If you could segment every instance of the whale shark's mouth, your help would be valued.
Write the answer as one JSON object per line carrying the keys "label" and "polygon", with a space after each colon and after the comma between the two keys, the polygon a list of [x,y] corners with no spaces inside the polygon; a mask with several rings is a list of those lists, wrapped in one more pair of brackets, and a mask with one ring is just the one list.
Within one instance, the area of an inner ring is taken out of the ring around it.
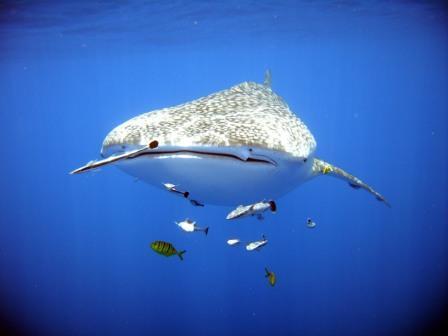
{"label": "whale shark's mouth", "polygon": [[249,163],[255,163],[266,164],[270,165],[277,166],[277,162],[271,158],[265,157],[256,157],[258,158],[252,157],[242,158],[236,155],[229,153],[212,152],[192,150],[173,150],[171,151],[143,152],[139,154],[134,156],[133,158],[144,156],[161,156],[165,155],[186,154],[195,155],[209,157],[218,157],[231,159]]}
{"label": "whale shark's mouth", "polygon": [[[72,171],[71,174],[74,174],[83,172],[98,168],[102,166],[117,162],[123,160],[132,160],[140,157],[147,156],[157,158],[167,157],[168,156],[172,158],[180,157],[182,155],[189,155],[190,157],[203,158],[218,158],[236,160],[249,164],[262,164],[276,167],[278,166],[277,161],[266,155],[256,154],[251,156],[236,152],[204,151],[189,149],[154,150],[152,149],[151,144],[141,148],[128,151],[121,150],[107,156],[102,152],[104,159],[96,161],[92,161],[81,167]],[[237,155],[237,153],[242,155]]]}

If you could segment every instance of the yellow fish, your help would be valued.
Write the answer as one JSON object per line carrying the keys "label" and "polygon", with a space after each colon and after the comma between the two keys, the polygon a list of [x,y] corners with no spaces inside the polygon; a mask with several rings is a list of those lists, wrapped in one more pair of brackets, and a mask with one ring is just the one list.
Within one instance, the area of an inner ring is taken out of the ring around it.
{"label": "yellow fish", "polygon": [[166,242],[162,241],[155,241],[150,244],[151,249],[160,254],[169,257],[174,255],[178,255],[181,260],[183,260],[183,255],[186,251],[185,250],[178,252],[171,243]]}
{"label": "yellow fish", "polygon": [[276,276],[273,272],[269,271],[265,266],[266,275],[264,276],[269,279],[268,280],[271,286],[274,286],[276,282]]}
{"label": "yellow fish", "polygon": [[322,172],[323,174],[327,174],[334,171],[333,170],[331,167],[332,166],[327,165],[323,168]]}

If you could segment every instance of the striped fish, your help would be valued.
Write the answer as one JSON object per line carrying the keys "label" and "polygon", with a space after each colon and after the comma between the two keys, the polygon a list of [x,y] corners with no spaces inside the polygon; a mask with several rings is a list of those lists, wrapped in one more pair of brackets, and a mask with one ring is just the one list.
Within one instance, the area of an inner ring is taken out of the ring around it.
{"label": "striped fish", "polygon": [[181,260],[183,260],[183,255],[186,251],[185,250],[181,251],[178,252],[171,243],[166,242],[162,241],[155,241],[150,244],[151,249],[160,254],[169,257],[174,255],[178,255]]}
{"label": "striped fish", "polygon": [[265,277],[269,279],[268,280],[271,286],[274,286],[276,282],[276,276],[274,272],[270,271],[266,268],[265,269],[266,274]]}

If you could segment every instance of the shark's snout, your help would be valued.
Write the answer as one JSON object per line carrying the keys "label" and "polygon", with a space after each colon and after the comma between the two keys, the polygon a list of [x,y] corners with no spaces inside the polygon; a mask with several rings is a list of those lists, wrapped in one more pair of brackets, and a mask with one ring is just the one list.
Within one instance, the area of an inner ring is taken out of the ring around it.
{"label": "shark's snout", "polygon": [[133,151],[134,150],[139,149],[143,146],[140,144],[130,143],[119,141],[115,142],[107,142],[106,144],[104,141],[100,152],[102,157],[105,158],[117,155],[120,155],[124,153]]}
{"label": "shark's snout", "polygon": [[118,155],[138,148],[145,143],[142,139],[141,133],[138,128],[130,127],[126,123],[117,127],[110,132],[105,138],[102,145],[101,151],[101,155],[104,159],[113,155]]}
{"label": "shark's snout", "polygon": [[125,152],[126,150],[126,145],[120,145],[117,144],[113,145],[103,145],[100,152],[101,156],[101,157],[106,158],[111,156],[120,154]]}

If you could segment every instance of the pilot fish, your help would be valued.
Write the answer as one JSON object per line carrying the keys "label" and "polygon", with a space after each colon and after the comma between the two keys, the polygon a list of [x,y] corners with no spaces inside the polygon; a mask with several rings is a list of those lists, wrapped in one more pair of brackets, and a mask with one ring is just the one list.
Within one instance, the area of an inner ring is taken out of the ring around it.
{"label": "pilot fish", "polygon": [[168,257],[175,255],[177,255],[182,261],[183,259],[183,255],[186,251],[185,250],[181,251],[177,251],[172,244],[164,241],[155,241],[150,244],[151,249],[155,251],[155,252]]}
{"label": "pilot fish", "polygon": [[269,279],[268,280],[271,286],[274,286],[276,282],[276,276],[274,272],[270,271],[265,267],[265,271],[266,273],[265,277]]}

